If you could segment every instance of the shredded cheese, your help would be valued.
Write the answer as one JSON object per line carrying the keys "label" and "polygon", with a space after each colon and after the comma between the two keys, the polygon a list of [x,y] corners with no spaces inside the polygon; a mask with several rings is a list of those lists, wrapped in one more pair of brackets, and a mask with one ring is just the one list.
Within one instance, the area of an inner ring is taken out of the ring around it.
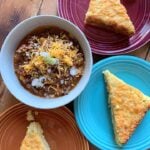
{"label": "shredded cheese", "polygon": [[73,59],[76,55],[78,51],[79,50],[74,49],[76,50],[71,50],[66,47],[62,42],[58,43],[58,40],[56,43],[55,41],[52,45],[51,50],[50,48],[49,52],[51,56],[59,59],[68,65],[71,66],[73,65]]}
{"label": "shredded cheese", "polygon": [[[78,50],[76,47],[72,46],[74,44],[70,43],[65,43],[64,40],[57,38],[57,39],[53,41],[52,40],[49,48],[46,47],[47,41],[49,39],[44,38],[40,38],[39,42],[41,45],[38,49],[38,53],[37,51],[35,56],[34,54],[29,63],[29,64],[22,65],[22,66],[26,72],[31,72],[34,68],[35,67],[39,68],[42,71],[46,70],[46,61],[43,60],[45,60],[44,57],[46,55],[49,57],[58,59],[58,60],[71,67],[73,66],[73,58],[76,57]],[[73,47],[70,47],[71,46]]]}
{"label": "shredded cheese", "polygon": [[36,56],[28,63],[30,64],[26,64],[22,66],[26,72],[30,72],[34,67],[34,66],[40,68],[38,67],[43,68],[43,57],[41,56]]}

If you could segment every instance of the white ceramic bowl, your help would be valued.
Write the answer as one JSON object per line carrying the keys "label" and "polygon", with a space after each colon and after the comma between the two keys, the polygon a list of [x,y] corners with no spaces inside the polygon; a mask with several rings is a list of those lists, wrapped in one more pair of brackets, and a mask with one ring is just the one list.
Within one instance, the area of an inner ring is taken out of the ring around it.
{"label": "white ceramic bowl", "polygon": [[[47,109],[59,107],[64,105],[74,100],[83,90],[88,82],[91,73],[92,65],[92,58],[91,49],[89,44],[85,36],[80,29],[70,22],[66,20],[56,16],[49,16],[45,15],[43,16],[36,16],[25,20],[16,26],[8,35],[3,44],[0,54],[0,69],[3,80],[9,90],[17,99],[26,104],[30,106],[43,109]],[[40,97],[37,96],[32,94],[21,85],[14,71],[14,65],[13,60],[15,51],[18,45],[23,38],[37,27],[46,26],[46,25],[51,26],[56,26],[67,31],[76,38],[79,42],[84,53],[85,59],[85,67],[83,75],[81,79],[74,89],[69,92],[69,94],[61,97],[48,99]]]}

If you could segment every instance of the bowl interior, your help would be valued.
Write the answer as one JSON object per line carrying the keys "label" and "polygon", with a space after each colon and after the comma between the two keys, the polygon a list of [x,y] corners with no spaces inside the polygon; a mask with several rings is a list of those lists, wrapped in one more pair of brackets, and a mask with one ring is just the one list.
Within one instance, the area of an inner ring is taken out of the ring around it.
{"label": "bowl interior", "polygon": [[[0,59],[1,63],[0,69],[1,71],[2,77],[7,87],[14,96],[21,101],[26,104],[37,108],[44,108],[46,109],[51,108],[55,108],[66,104],[70,102],[76,97],[79,95],[86,85],[89,79],[91,71],[92,65],[92,56],[90,47],[88,42],[83,33],[75,26],[71,23],[61,18],[54,16],[37,16],[28,19],[22,22],[15,27],[9,34],[5,40],[4,43],[2,47]],[[32,31],[37,28],[44,26],[55,26],[60,28],[68,32],[76,38],[81,46],[82,49],[85,57],[85,66],[83,75],[80,80],[79,82],[74,89],[69,92],[69,94],[61,97],[55,98],[47,99],[31,94],[30,92],[23,88],[23,87],[20,83],[14,71],[14,64],[13,60],[15,51],[17,47],[23,38]]]}

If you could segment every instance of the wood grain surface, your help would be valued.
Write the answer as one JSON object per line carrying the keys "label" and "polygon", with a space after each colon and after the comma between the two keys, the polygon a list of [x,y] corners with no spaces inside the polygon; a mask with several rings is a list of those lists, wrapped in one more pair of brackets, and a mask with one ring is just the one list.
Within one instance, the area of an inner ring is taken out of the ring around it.
{"label": "wood grain surface", "polygon": [[[0,0],[0,48],[5,38],[12,28],[16,26],[18,23],[27,18],[31,16],[40,15],[46,14],[57,15],[57,0]],[[3,83],[3,82],[0,78],[0,112],[2,112],[9,107],[18,102],[9,92]],[[149,44],[147,44],[135,52],[130,53],[130,55],[134,55],[142,58],[148,61],[150,61],[150,49]],[[103,58],[105,58],[105,56],[99,56],[94,54],[93,57],[95,62]],[[91,147],[91,150],[93,149],[94,150],[96,148]]]}

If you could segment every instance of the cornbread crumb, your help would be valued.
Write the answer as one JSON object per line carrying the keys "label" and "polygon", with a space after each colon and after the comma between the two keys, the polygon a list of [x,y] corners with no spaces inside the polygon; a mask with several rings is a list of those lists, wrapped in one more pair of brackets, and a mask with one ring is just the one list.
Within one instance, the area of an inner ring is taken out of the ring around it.
{"label": "cornbread crumb", "polygon": [[118,78],[114,75],[108,70],[103,71],[105,79],[107,85],[107,89],[109,94],[109,103],[111,107],[112,120],[117,144],[121,146],[123,144],[125,144],[132,134],[140,122],[143,118],[145,114],[149,108],[150,104],[150,97],[147,96],[142,93],[141,91],[134,87],[129,85],[122,80]]}
{"label": "cornbread crumb", "polygon": [[33,114],[31,110],[30,109],[27,113],[27,119],[26,117],[27,121],[34,121],[35,119]]}

